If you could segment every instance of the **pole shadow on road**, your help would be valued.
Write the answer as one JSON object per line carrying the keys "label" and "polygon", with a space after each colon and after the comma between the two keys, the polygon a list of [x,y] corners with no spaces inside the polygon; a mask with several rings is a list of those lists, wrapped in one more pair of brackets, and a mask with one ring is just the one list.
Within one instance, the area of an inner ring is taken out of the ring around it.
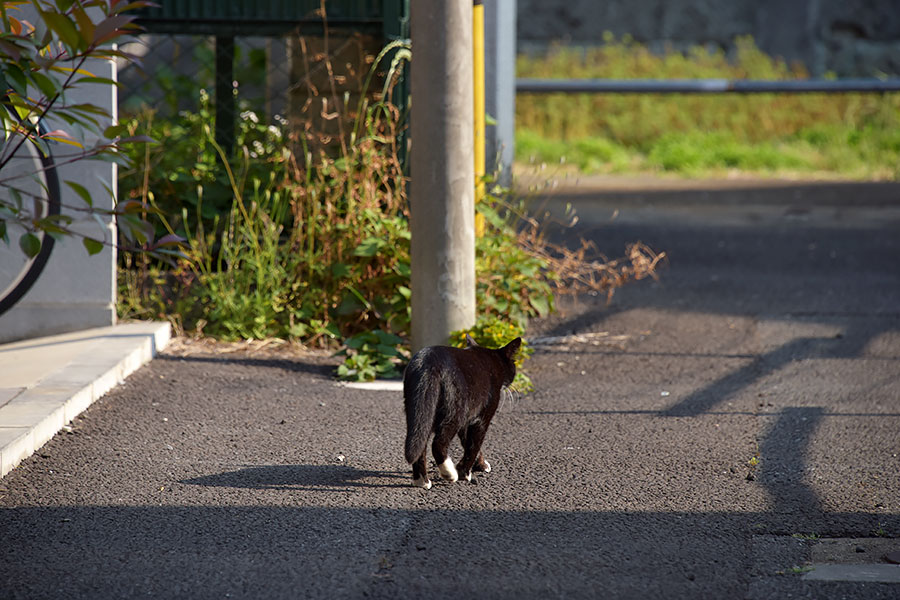
{"label": "pole shadow on road", "polygon": [[[619,291],[613,304],[587,299],[585,304],[541,334],[554,337],[599,330],[607,320],[630,311],[649,310],[661,313],[745,317],[781,323],[822,323],[839,327],[839,333],[829,336],[798,336],[766,351],[729,356],[748,360],[742,365],[657,409],[570,411],[585,414],[631,413],[663,418],[687,419],[712,414],[733,413],[722,406],[790,365],[816,360],[880,360],[893,365],[897,357],[867,356],[867,349],[877,338],[900,329],[900,314],[896,309],[897,294],[896,261],[900,256],[893,231],[883,229],[799,226],[795,224],[698,225],[673,221],[665,224],[594,225],[571,232],[562,237],[578,235],[595,243],[601,252],[612,255],[630,240],[640,239],[654,249],[668,253],[669,261],[657,286],[638,284]],[[831,516],[809,480],[809,453],[817,431],[827,419],[847,417],[898,418],[894,413],[840,412],[821,406],[785,406],[776,414],[756,415],[776,418],[760,432],[759,451],[765,464],[758,479],[772,498],[773,513],[801,518],[805,515]],[[651,357],[695,356],[687,345],[684,352],[638,352]],[[616,354],[610,350],[582,347],[577,354]],[[560,411],[538,411],[532,414],[560,414]]]}
{"label": "pole shadow on road", "polygon": [[346,491],[352,488],[408,488],[407,474],[398,472],[363,470],[344,465],[267,465],[263,466],[249,466],[233,471],[179,481],[183,484],[210,487],[223,487],[262,490],[320,491]]}

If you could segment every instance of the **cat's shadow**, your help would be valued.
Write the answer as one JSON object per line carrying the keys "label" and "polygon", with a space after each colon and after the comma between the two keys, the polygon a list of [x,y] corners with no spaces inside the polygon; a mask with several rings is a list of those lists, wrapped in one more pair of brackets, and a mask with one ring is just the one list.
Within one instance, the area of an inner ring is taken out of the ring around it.
{"label": "cat's shadow", "polygon": [[237,470],[183,480],[178,483],[210,487],[222,487],[264,490],[324,491],[347,491],[354,488],[376,488],[407,487],[406,474],[399,472],[363,470],[344,465],[266,465],[264,466],[248,466]]}

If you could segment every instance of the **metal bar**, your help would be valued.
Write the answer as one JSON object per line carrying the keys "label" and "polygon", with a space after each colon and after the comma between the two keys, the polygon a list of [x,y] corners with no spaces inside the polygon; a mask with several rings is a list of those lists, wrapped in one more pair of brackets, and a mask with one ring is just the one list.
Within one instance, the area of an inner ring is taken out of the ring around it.
{"label": "metal bar", "polygon": [[[135,22],[148,33],[155,34],[217,35],[238,36],[283,36],[298,30],[312,34],[321,33],[323,22],[318,20],[247,21],[211,20],[139,19]],[[384,27],[383,22],[378,19],[365,20],[355,19],[329,19],[328,23],[330,28],[358,31],[374,34],[382,32]]]}
{"label": "metal bar", "polygon": [[215,41],[215,139],[227,156],[231,156],[234,143],[235,119],[235,103],[233,82],[234,76],[234,38],[230,36],[216,36]]}
{"label": "metal bar", "polygon": [[861,92],[900,92],[900,78],[882,80],[878,79],[853,79],[831,80],[812,79],[806,80],[745,80],[711,79],[660,80],[646,79],[620,80],[606,79],[549,79],[517,78],[515,90],[519,93],[651,93],[665,94],[674,93],[838,93]]}

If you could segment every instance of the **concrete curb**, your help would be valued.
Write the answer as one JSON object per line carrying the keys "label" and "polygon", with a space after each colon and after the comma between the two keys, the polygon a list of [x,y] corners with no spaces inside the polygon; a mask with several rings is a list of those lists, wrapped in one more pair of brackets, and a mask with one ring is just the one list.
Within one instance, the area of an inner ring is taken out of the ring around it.
{"label": "concrete curb", "polygon": [[89,406],[141,366],[150,361],[170,340],[171,330],[169,324],[140,322],[86,330],[73,333],[21,341],[0,346],[0,477],[4,476],[23,460],[32,454]]}

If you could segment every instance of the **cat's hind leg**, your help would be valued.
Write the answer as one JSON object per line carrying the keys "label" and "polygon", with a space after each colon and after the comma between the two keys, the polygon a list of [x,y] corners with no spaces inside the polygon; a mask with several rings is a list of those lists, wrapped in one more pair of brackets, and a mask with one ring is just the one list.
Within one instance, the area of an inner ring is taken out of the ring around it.
{"label": "cat's hind leg", "polygon": [[449,481],[454,482],[459,479],[458,473],[451,459],[448,456],[444,461],[438,465],[439,474],[445,479]]}
{"label": "cat's hind leg", "polygon": [[413,485],[429,490],[432,486],[432,482],[429,480],[427,466],[426,452],[423,452],[421,456],[413,463]]}
{"label": "cat's hind leg", "polygon": [[[472,469],[473,472],[491,472],[491,466],[489,462],[484,459],[482,452],[479,452]],[[467,439],[466,434],[469,428],[463,428],[459,433],[459,437],[461,444],[464,449],[467,447]]]}
{"label": "cat's hind leg", "polygon": [[458,463],[457,468],[460,476],[471,482],[472,475],[472,471],[480,471],[489,472],[491,469],[490,464],[485,461],[481,452],[481,448],[487,429],[487,425],[483,422],[479,422],[469,426],[464,437],[464,454],[462,460]]}
{"label": "cat's hind leg", "polygon": [[479,453],[478,457],[472,468],[473,472],[483,472],[487,473],[491,472],[492,468],[489,462],[483,458],[482,453]]}
{"label": "cat's hind leg", "polygon": [[440,476],[449,481],[454,482],[458,480],[458,473],[453,463],[448,454],[449,445],[455,434],[455,427],[445,426],[438,431],[433,440],[432,449],[435,460]]}

